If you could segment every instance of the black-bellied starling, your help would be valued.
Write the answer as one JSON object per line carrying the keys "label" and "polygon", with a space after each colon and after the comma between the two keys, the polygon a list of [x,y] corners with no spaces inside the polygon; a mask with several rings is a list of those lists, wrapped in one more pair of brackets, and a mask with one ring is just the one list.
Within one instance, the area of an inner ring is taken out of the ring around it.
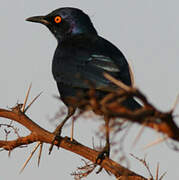
{"label": "black-bellied starling", "polygon": [[[53,58],[52,71],[55,80],[63,102],[68,108],[68,114],[64,121],[59,125],[55,131],[56,135],[61,133],[61,130],[64,124],[70,116],[72,116],[78,106],[77,103],[71,103],[71,99],[78,99],[77,93],[80,91],[84,93],[91,88],[91,85],[84,80],[86,80],[94,85],[96,92],[97,96],[101,98],[107,94],[117,89],[115,85],[104,77],[104,72],[108,73],[121,81],[126,85],[131,86],[131,79],[129,67],[125,57],[120,50],[116,47],[110,42],[103,38],[99,36],[90,19],[88,15],[81,10],[76,8],[65,7],[55,10],[49,14],[44,16],[36,16],[28,18],[27,21],[35,22],[43,24],[50,30],[57,40],[58,44]],[[141,107],[132,97],[124,101],[123,104],[125,107],[131,110],[135,110]],[[106,137],[107,141],[106,145],[103,152],[109,155],[109,137]],[[108,126],[108,123],[105,125]]]}

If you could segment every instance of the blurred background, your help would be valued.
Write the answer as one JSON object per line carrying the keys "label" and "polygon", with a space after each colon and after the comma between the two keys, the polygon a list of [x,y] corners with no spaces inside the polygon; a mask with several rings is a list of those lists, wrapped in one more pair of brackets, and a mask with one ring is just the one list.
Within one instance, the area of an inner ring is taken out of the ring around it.
{"label": "blurred background", "polygon": [[[0,108],[5,108],[14,106],[18,102],[23,102],[28,86],[32,81],[31,99],[36,96],[39,92],[43,91],[43,93],[30,109],[27,114],[30,118],[48,130],[53,131],[56,124],[60,122],[63,117],[51,124],[50,120],[60,108],[64,108],[63,104],[52,96],[58,95],[56,84],[52,77],[51,68],[52,59],[57,43],[55,39],[50,33],[48,29],[39,24],[33,24],[25,21],[25,18],[36,15],[44,15],[55,9],[68,6],[80,8],[90,16],[99,34],[115,44],[125,55],[132,65],[135,76],[135,85],[142,90],[153,104],[161,110],[166,111],[171,109],[179,92],[179,85],[178,81],[179,73],[179,35],[178,37],[179,28],[178,13],[179,1],[148,0],[89,1],[77,0],[79,1],[69,0],[64,2],[55,0],[49,1],[37,0],[39,1],[27,1],[23,0],[15,1],[6,0],[1,3],[0,12],[0,22],[1,20],[0,35]],[[39,169],[37,166],[37,152],[34,156],[23,173],[19,175],[20,169],[34,147],[35,143],[25,148],[19,148],[12,151],[9,159],[8,152],[4,151],[0,152],[0,157],[1,161],[0,166],[1,172],[0,179],[17,179],[21,180],[40,179],[46,180],[50,178],[73,179],[70,174],[83,164],[80,156],[64,150],[55,148],[50,156],[48,154],[49,145],[44,145],[41,163]],[[160,164],[160,174],[167,172],[164,180],[178,179],[179,175],[178,170],[178,164],[179,160],[178,153],[170,148],[166,143],[162,143],[153,147],[144,150],[144,146],[156,140],[159,135],[146,127],[135,148],[131,147],[135,137],[137,136],[140,130],[139,126],[134,124],[123,144],[125,154],[128,160],[120,163],[128,166],[137,173],[149,178],[148,172],[141,163],[129,155],[131,153],[138,157],[143,158],[147,155],[146,159],[154,175],[159,161]],[[92,147],[92,137],[94,137],[95,144],[99,145],[100,141],[95,135],[103,121],[95,121],[95,115],[91,121],[91,118],[80,118],[75,124],[75,131],[74,138],[85,145]],[[88,176],[88,180],[101,179],[116,179],[110,176],[104,171],[98,175],[94,173]],[[69,126],[63,130],[63,135],[70,136],[70,128]],[[4,138],[3,128],[0,129],[1,138]],[[176,108],[175,114],[179,114],[179,108]],[[119,156],[114,159],[119,161]]]}

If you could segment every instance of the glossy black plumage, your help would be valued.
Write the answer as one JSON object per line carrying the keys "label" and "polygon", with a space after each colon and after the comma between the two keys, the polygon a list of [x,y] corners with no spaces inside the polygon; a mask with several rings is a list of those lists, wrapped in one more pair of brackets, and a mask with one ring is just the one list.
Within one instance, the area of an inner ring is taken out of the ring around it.
{"label": "glossy black plumage", "polygon": [[104,77],[103,73],[106,72],[121,80],[124,84],[131,85],[130,75],[127,62],[126,62],[125,58],[119,50],[109,42],[102,38],[98,36],[91,35],[85,34],[87,35],[76,35],[68,38],[61,42],[58,46],[55,53],[53,60],[52,71],[55,79],[58,85],[60,93],[62,98],[68,96],[74,96],[79,89],[77,88],[86,89],[90,89],[89,84],[84,81],[87,80],[93,83],[99,94],[105,95],[107,92],[111,92],[116,90],[116,86]]}
{"label": "glossy black plumage", "polygon": [[[58,43],[53,59],[52,68],[53,75],[55,80],[56,80],[59,92],[64,103],[68,106],[68,103],[65,98],[70,96],[75,97],[78,90],[86,91],[89,87],[89,84],[84,81],[87,80],[92,82],[96,89],[99,96],[102,97],[108,92],[112,92],[116,89],[115,85],[110,82],[104,78],[103,73],[107,72],[127,85],[131,86],[131,79],[129,71],[129,67],[125,57],[120,50],[111,43],[105,39],[99,36],[90,19],[89,16],[79,9],[73,8],[61,8],[56,10],[45,16],[39,16],[33,17],[26,19],[29,21],[41,23],[47,26],[52,33],[57,39]],[[140,106],[136,101],[131,98],[124,103],[128,109],[134,110],[140,108]],[[55,23],[54,18],[58,16],[63,20],[59,24]]]}
{"label": "glossy black plumage", "polygon": [[[98,98],[103,98],[107,93],[115,91],[117,87],[103,76],[104,71],[105,72],[110,74],[121,81],[126,85],[131,86],[131,79],[130,75],[129,66],[124,56],[120,50],[110,42],[103,38],[99,36],[90,19],[89,16],[82,11],[78,9],[74,8],[61,8],[56,10],[45,16],[39,16],[31,17],[26,20],[43,24],[48,27],[48,28],[57,39],[58,43],[53,59],[52,68],[52,72],[61,96],[62,101],[66,104],[69,110],[68,115],[58,129],[60,133],[63,125],[66,121],[74,112],[77,107],[77,104],[70,103],[67,98],[72,97],[78,99],[77,93],[80,91],[84,93],[92,87],[85,81],[92,83],[96,90],[96,94]],[[133,98],[129,98],[122,103],[127,108],[131,110],[135,110],[141,107]]]}

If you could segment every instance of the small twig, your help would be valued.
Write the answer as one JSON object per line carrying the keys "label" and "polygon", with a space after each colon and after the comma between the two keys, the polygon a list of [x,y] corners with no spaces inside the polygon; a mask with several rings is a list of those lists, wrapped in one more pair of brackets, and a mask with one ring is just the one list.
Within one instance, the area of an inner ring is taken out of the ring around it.
{"label": "small twig", "polygon": [[139,158],[134,155],[130,153],[130,155],[143,164],[147,170],[152,180],[154,179],[154,178],[149,167],[149,166],[146,161],[144,157],[144,159]]}
{"label": "small twig", "polygon": [[30,155],[22,167],[19,173],[22,173],[28,163],[32,157],[35,152],[38,148],[41,143],[42,142],[38,142],[34,149],[31,153]]}
{"label": "small twig", "polygon": [[30,104],[25,108],[24,113],[28,110],[33,103],[38,99],[43,92],[41,92],[30,102],[32,103],[28,103]]}
{"label": "small twig", "polygon": [[5,138],[6,142],[8,139],[8,135],[9,135],[11,131],[6,131],[8,130],[4,129],[5,134]]}
{"label": "small twig", "polygon": [[9,158],[11,154],[11,150],[9,150],[8,155]]}
{"label": "small twig", "polygon": [[71,136],[70,140],[73,141],[74,131],[74,118],[72,118],[71,131]]}
{"label": "small twig", "polygon": [[21,111],[24,112],[25,108],[29,95],[32,85],[32,84],[31,82],[27,92],[23,105]]}
{"label": "small twig", "polygon": [[[20,137],[20,136],[18,132],[18,128],[16,128],[12,125],[12,121],[11,120],[10,124],[0,124],[0,128],[1,126],[5,126],[5,127],[13,129],[14,133],[16,134],[19,139]],[[6,132],[8,130],[3,129],[5,130],[5,133],[9,134],[10,132],[11,131]],[[7,140],[7,139],[6,138],[6,140]]]}
{"label": "small twig", "polygon": [[156,175],[155,179],[158,180],[159,176],[159,163],[157,163]]}
{"label": "small twig", "polygon": [[38,167],[39,167],[42,153],[43,143],[42,142],[38,142],[40,143],[40,146],[38,158]]}
{"label": "small twig", "polygon": [[128,91],[132,88],[126,85],[122,82],[116,79],[112,76],[107,73],[105,73],[103,74],[105,78],[109,80],[118,86],[122,89],[126,91]]}
{"label": "small twig", "polygon": [[132,87],[136,86],[135,85],[135,80],[133,71],[132,67],[132,64],[129,60],[128,62],[129,66],[129,70],[131,81]]}
{"label": "small twig", "polygon": [[162,180],[167,173],[168,172],[164,172],[159,179],[160,180]]}
{"label": "small twig", "polygon": [[145,125],[144,123],[142,126],[143,127],[141,127],[139,132],[133,142],[131,147],[134,148],[137,143],[137,142],[140,138],[146,126]]}
{"label": "small twig", "polygon": [[92,145],[93,149],[95,149],[94,138],[93,136],[92,138]]}
{"label": "small twig", "polygon": [[89,163],[91,162],[86,162],[83,158],[82,161],[83,161],[85,165],[81,167],[78,167],[76,172],[71,173],[71,175],[75,176],[75,179],[81,179],[88,176],[89,174],[93,172],[93,171],[96,167],[98,165],[94,164]]}
{"label": "small twig", "polygon": [[150,143],[143,147],[144,150],[149,148],[153,146],[163,142],[170,137],[166,136],[164,137],[158,138],[158,139]]}
{"label": "small twig", "polygon": [[174,103],[171,109],[171,112],[173,112],[176,108],[179,102],[179,94],[178,94]]}

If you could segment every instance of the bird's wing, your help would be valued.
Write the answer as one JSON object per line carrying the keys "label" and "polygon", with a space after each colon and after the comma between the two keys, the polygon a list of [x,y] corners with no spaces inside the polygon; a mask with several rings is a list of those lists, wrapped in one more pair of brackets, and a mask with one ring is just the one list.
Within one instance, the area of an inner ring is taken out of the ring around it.
{"label": "bird's wing", "polygon": [[88,82],[92,82],[92,86],[94,83],[95,88],[99,90],[107,91],[111,92],[116,90],[116,86],[104,77],[104,73],[106,73],[110,74],[115,77],[117,77],[120,72],[120,70],[118,66],[113,62],[111,58],[103,55],[97,54],[92,54],[86,63],[83,74],[84,77],[90,81]]}
{"label": "bird's wing", "polygon": [[111,61],[111,58],[101,55],[94,55],[96,54],[92,55],[91,56],[89,59],[90,63],[88,63],[99,68],[103,69],[105,71],[113,73],[119,73],[120,71],[116,64],[115,65],[113,61]]}
{"label": "bird's wing", "polygon": [[[68,43],[68,51],[65,47],[66,52],[61,51],[62,55],[58,53],[54,56],[53,65],[53,73],[54,77],[58,84],[60,93],[64,96],[75,96],[76,90],[83,89],[89,89],[92,87],[98,90],[105,92],[112,92],[116,91],[118,87],[104,77],[104,73],[107,73],[113,76],[117,79],[121,81],[126,85],[131,86],[131,76],[128,63],[122,53],[114,46],[109,42],[103,39],[99,39],[97,42],[90,44],[90,42],[80,47],[77,46],[81,43],[75,43],[74,47],[70,48]],[[133,98],[129,98],[123,102],[124,106],[128,107],[129,109],[133,110],[137,109],[141,107]]]}
{"label": "bird's wing", "polygon": [[54,77],[57,82],[65,84],[75,88],[90,88],[92,84],[96,89],[106,91],[114,91],[117,87],[112,83],[104,77],[104,73],[108,73],[123,82],[124,84],[131,85],[131,79],[129,71],[129,67],[127,62],[125,58],[119,49],[118,49],[108,41],[98,36],[97,40],[90,42],[85,41],[85,43],[77,42],[71,48],[69,42],[65,49],[63,54],[60,58],[58,53],[54,58],[55,60],[53,66],[53,71]]}
{"label": "bird's wing", "polygon": [[60,65],[58,65],[58,73],[54,73],[56,81],[59,82],[63,83],[74,88],[86,88],[88,89],[92,87],[95,87],[95,89],[105,91],[111,92],[115,91],[117,87],[112,83],[104,77],[104,73],[107,73],[117,78],[120,76],[120,70],[118,66],[113,62],[111,58],[103,55],[92,54],[85,62],[78,61],[75,57],[75,61],[65,61]]}

